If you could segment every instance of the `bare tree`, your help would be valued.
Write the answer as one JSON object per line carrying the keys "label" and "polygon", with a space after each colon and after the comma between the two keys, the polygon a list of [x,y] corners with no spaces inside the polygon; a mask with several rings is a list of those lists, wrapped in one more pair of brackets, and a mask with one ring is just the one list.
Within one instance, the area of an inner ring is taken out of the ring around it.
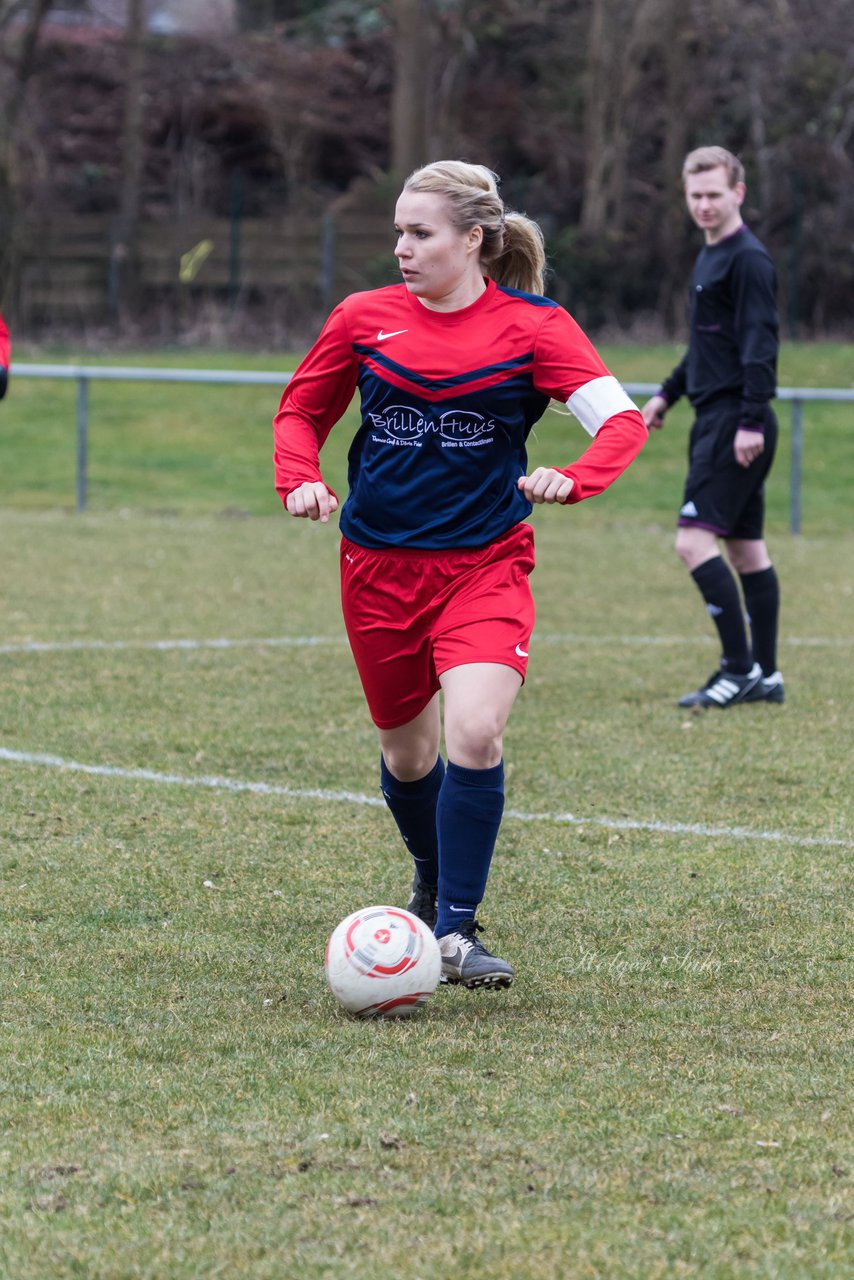
{"label": "bare tree", "polygon": [[628,117],[629,105],[637,92],[643,59],[673,31],[673,0],[641,0],[636,4],[621,0],[590,0],[590,14],[584,82],[584,128],[586,163],[581,220],[582,232],[596,237],[609,228],[621,231],[627,175],[629,143],[632,135]]}
{"label": "bare tree", "polygon": [[665,0],[670,5],[662,27],[665,37],[658,52],[664,82],[662,94],[664,108],[660,126],[663,132],[661,155],[661,206],[654,231],[659,265],[657,310],[669,330],[676,328],[684,312],[684,266],[674,248],[679,244],[686,218],[681,191],[681,170],[688,148],[688,115],[684,107],[689,96],[692,65],[690,46],[694,32],[680,0]]}
{"label": "bare tree", "polygon": [[[52,5],[52,0],[37,0],[28,6],[14,1],[0,4],[0,36],[6,73],[0,82],[0,295],[11,294],[14,289],[18,234],[17,214],[19,185],[16,140],[16,129],[26,96],[27,87],[35,66],[37,46],[43,22]],[[20,40],[16,46],[12,37],[13,25],[23,13],[23,27]]]}
{"label": "bare tree", "polygon": [[240,29],[247,31],[258,31],[267,30],[273,26],[275,15],[275,7],[274,0],[236,0],[236,15]]}
{"label": "bare tree", "polygon": [[396,177],[401,178],[427,161],[429,131],[428,116],[430,105],[432,18],[430,0],[392,0],[394,43],[394,80],[391,108],[391,168]]}
{"label": "bare tree", "polygon": [[139,262],[139,226],[144,155],[143,88],[145,42],[145,0],[128,0],[126,34],[127,55],[119,209],[115,225],[110,262],[110,308],[113,318],[117,319],[123,307],[135,301]]}

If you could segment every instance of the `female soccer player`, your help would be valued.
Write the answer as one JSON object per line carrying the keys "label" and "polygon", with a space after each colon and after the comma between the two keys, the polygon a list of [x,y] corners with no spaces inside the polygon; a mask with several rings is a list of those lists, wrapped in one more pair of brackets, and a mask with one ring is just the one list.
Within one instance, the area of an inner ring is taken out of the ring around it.
{"label": "female soccer player", "polygon": [[8,372],[10,361],[10,343],[8,330],[3,318],[2,313],[0,313],[0,399],[2,399],[6,392],[8,379]]}
{"label": "female soccer player", "polygon": [[[339,502],[322,478],[318,451],[359,387],[362,421],[349,450],[349,492],[340,514],[343,611],[347,633],[381,746],[380,787],[416,867],[409,908],[434,928],[442,953],[443,979],[469,987],[508,988],[515,971],[483,947],[475,914],[483,896],[504,806],[503,731],[527,668],[535,612],[528,579],[534,567],[532,503],[574,503],[602,491],[628,466],[648,438],[642,417],[567,311],[543,296],[544,243],[538,224],[505,208],[493,173],[482,166],[452,161],[429,164],[408,177],[395,210],[396,250],[403,283],[349,296],[336,308],[286,388],[274,423],[276,486],[291,516],[326,522]],[[552,398],[566,402],[594,439],[577,461],[566,467],[539,467],[527,474],[526,437]],[[447,768],[441,756],[440,690],[443,696]]]}

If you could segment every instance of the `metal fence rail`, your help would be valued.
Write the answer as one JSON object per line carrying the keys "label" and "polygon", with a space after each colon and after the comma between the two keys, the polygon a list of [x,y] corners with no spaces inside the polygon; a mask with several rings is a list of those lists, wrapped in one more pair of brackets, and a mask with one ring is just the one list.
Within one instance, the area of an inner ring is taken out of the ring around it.
{"label": "metal fence rail", "polygon": [[[77,384],[76,441],[76,511],[85,510],[87,500],[88,462],[89,382],[94,380],[238,384],[284,386],[292,376],[290,372],[268,371],[236,371],[83,365],[67,365],[15,362],[11,367],[11,376],[53,379],[74,380]],[[790,532],[797,535],[801,530],[801,497],[804,418],[803,403],[824,401],[854,403],[854,389],[781,387],[777,392],[777,400],[791,402]],[[650,396],[659,389],[659,383],[624,383],[626,391],[633,396]]]}
{"label": "metal fence rail", "polygon": [[76,511],[81,512],[86,509],[88,488],[88,456],[89,382],[94,380],[113,381],[125,381],[241,384],[246,385],[271,385],[284,386],[291,376],[290,372],[258,371],[229,371],[140,367],[65,365],[13,362],[10,368],[10,376],[68,380],[77,381],[76,416]]}

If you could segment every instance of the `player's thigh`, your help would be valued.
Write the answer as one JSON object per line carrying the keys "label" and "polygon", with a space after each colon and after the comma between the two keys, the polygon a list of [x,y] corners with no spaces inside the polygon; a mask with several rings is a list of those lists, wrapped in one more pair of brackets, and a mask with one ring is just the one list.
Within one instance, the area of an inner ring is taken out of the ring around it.
{"label": "player's thigh", "polygon": [[431,625],[432,613],[430,593],[412,591],[411,560],[356,546],[345,539],[342,544],[341,567],[342,608],[348,638],[372,718],[378,729],[394,729],[410,724],[425,711],[440,688],[433,658]]}
{"label": "player's thigh", "polygon": [[740,502],[737,515],[734,519],[730,528],[727,543],[729,558],[739,572],[757,572],[770,564],[764,544],[765,504],[765,484],[774,460],[777,438],[777,424],[773,413],[768,409],[765,427],[765,446],[762,453],[753,460],[748,468],[740,468],[740,474],[736,479],[735,500]]}
{"label": "player's thigh", "polygon": [[467,768],[490,768],[500,761],[503,749],[503,734],[522,681],[522,674],[513,667],[495,663],[469,663],[447,669],[440,678],[444,697],[444,726],[448,759]]}
{"label": "player's thigh", "polygon": [[512,668],[525,678],[536,614],[530,581],[535,562],[533,532],[528,524],[521,524],[497,541],[466,560],[462,559],[451,589],[442,603],[434,624],[433,655],[439,678],[453,668],[474,664],[496,664]]}
{"label": "player's thigh", "polygon": [[744,524],[745,513],[755,513],[757,501],[761,512],[761,486],[767,468],[761,454],[747,469],[739,465],[735,457],[734,442],[738,424],[738,413],[728,404],[723,408],[713,408],[697,424],[703,426],[702,446],[693,453],[678,519],[680,530],[679,554],[691,570],[708,557],[703,548],[690,545],[690,535],[681,535],[682,530],[695,530],[698,543],[705,536],[715,538],[729,538],[737,536],[753,536],[754,515]]}
{"label": "player's thigh", "polygon": [[427,706],[408,723],[389,729],[378,729],[381,750],[387,766],[394,777],[403,782],[416,781],[426,776],[434,767],[439,753],[441,728],[440,719],[439,696],[438,692],[431,699]]}
{"label": "player's thigh", "polygon": [[747,575],[760,572],[770,567],[771,561],[763,538],[731,538],[726,540],[726,546],[727,556],[733,568],[741,575]]}

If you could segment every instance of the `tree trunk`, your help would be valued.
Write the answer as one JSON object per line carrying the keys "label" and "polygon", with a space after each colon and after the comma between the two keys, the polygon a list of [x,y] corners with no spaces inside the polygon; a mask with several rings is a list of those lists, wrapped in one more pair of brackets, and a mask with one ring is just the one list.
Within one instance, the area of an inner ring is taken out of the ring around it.
{"label": "tree trunk", "polygon": [[606,191],[608,168],[609,99],[607,42],[607,0],[592,0],[584,77],[584,117],[585,173],[580,225],[581,233],[587,236],[597,236],[603,231],[606,220],[607,198]]}
{"label": "tree trunk", "polygon": [[402,180],[414,169],[427,162],[428,152],[432,31],[430,0],[393,0],[392,7],[394,26],[394,82],[391,107],[391,169],[397,180]]}
{"label": "tree trunk", "polygon": [[128,0],[126,37],[127,65],[124,119],[122,145],[122,165],[119,210],[115,225],[110,264],[110,312],[115,321],[126,308],[133,308],[137,300],[139,277],[139,228],[144,151],[143,106],[142,100],[145,30],[145,0]]}
{"label": "tree trunk", "polygon": [[17,280],[17,266],[19,255],[19,228],[17,220],[17,156],[15,136],[17,121],[24,103],[28,82],[33,71],[37,46],[42,24],[54,0],[35,0],[29,9],[17,59],[13,66],[11,82],[0,106],[0,302],[14,296]]}
{"label": "tree trunk", "polygon": [[662,55],[665,80],[665,129],[661,161],[662,173],[663,204],[658,222],[658,257],[661,267],[658,295],[658,311],[669,333],[678,330],[684,325],[686,284],[681,256],[676,250],[683,241],[683,227],[687,220],[681,177],[682,166],[688,150],[687,117],[683,107],[689,94],[691,77],[690,43],[692,31],[679,0],[671,0],[670,21],[665,28]]}
{"label": "tree trunk", "polygon": [[773,189],[774,168],[772,150],[768,143],[766,124],[766,105],[764,99],[762,78],[758,61],[750,66],[748,74],[750,115],[750,136],[756,160],[758,185],[758,202],[760,210],[759,228],[775,205],[776,194]]}
{"label": "tree trunk", "polygon": [[243,31],[258,31],[269,30],[274,24],[274,7],[273,0],[237,0],[236,11],[239,29]]}
{"label": "tree trunk", "polygon": [[586,166],[580,231],[590,237],[598,237],[608,229],[622,230],[629,154],[632,137],[627,116],[627,106],[636,90],[642,58],[659,39],[662,17],[670,0],[644,0],[629,5],[623,0],[592,0],[585,69],[584,127]]}

